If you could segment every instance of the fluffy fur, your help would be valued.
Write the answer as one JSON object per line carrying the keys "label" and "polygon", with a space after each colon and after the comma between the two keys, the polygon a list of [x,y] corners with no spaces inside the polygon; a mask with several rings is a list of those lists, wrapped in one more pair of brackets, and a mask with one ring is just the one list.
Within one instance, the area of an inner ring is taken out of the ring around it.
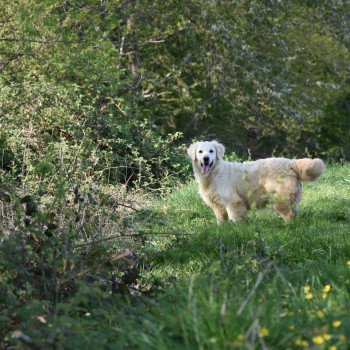
{"label": "fluffy fur", "polygon": [[226,220],[238,221],[245,218],[249,209],[254,205],[258,208],[262,208],[271,203],[275,210],[280,213],[285,220],[291,219],[295,216],[297,207],[301,197],[302,188],[301,181],[313,181],[320,177],[324,171],[325,167],[322,159],[300,159],[270,158],[241,163],[230,162],[223,160],[224,146],[215,141],[193,143],[188,149],[188,154],[191,158],[195,177],[199,185],[199,193],[207,205],[213,210],[218,222]]}

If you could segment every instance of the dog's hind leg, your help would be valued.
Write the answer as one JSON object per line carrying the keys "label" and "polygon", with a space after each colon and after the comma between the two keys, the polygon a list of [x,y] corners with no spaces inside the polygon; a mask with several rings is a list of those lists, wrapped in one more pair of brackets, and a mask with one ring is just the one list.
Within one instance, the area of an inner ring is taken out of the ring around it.
{"label": "dog's hind leg", "polygon": [[242,220],[246,217],[248,210],[247,206],[246,205],[243,201],[239,200],[240,201],[235,201],[228,204],[226,208],[227,210],[228,216],[230,220],[235,222],[236,221]]}
{"label": "dog's hind leg", "polygon": [[296,214],[296,208],[294,204],[281,201],[277,201],[274,206],[274,209],[281,214],[281,215],[285,221],[286,221],[290,220],[294,218]]}
{"label": "dog's hind leg", "polygon": [[284,189],[279,189],[275,194],[274,198],[275,202],[274,209],[282,215],[283,219],[287,221],[293,219],[296,215],[297,211],[297,207],[301,197],[301,183],[294,181],[289,184],[289,191],[285,191]]}

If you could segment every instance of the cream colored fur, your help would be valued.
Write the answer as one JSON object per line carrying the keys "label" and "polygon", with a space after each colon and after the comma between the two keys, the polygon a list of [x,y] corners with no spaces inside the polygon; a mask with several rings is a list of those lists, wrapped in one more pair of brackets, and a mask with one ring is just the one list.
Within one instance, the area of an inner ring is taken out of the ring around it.
{"label": "cream colored fur", "polygon": [[252,207],[262,208],[271,203],[275,210],[280,213],[285,220],[289,220],[295,216],[297,207],[301,197],[302,188],[301,181],[314,181],[324,173],[325,166],[321,159],[302,159],[268,158],[250,162],[236,163],[223,160],[224,146],[215,141],[193,143],[188,149],[188,154],[192,161],[195,177],[199,185],[199,193],[207,205],[213,210],[218,222],[226,220],[238,221],[244,218]]}

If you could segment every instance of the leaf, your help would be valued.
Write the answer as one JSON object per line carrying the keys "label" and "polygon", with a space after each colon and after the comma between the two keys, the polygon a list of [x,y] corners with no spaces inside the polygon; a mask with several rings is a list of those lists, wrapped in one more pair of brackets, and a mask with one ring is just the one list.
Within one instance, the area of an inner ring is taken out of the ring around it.
{"label": "leaf", "polygon": [[27,203],[26,204],[25,214],[29,216],[32,216],[38,212],[38,206],[36,202],[32,201]]}
{"label": "leaf", "polygon": [[0,200],[7,203],[11,202],[11,199],[10,195],[9,195],[1,190],[0,193]]}
{"label": "leaf", "polygon": [[27,195],[25,196],[20,199],[20,203],[28,203],[33,201],[33,197],[29,195]]}
{"label": "leaf", "polygon": [[91,204],[95,207],[97,204],[96,200],[95,200],[90,192],[88,192],[87,195],[90,205]]}

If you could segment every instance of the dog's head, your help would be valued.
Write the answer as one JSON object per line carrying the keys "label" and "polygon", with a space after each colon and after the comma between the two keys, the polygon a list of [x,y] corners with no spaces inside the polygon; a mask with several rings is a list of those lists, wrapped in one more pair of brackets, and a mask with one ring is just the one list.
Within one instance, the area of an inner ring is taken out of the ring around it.
{"label": "dog's head", "polygon": [[198,142],[191,144],[187,151],[192,161],[193,165],[198,172],[204,174],[209,174],[211,170],[215,167],[216,163],[223,157],[225,150],[224,146],[216,141],[207,141],[203,142]]}

